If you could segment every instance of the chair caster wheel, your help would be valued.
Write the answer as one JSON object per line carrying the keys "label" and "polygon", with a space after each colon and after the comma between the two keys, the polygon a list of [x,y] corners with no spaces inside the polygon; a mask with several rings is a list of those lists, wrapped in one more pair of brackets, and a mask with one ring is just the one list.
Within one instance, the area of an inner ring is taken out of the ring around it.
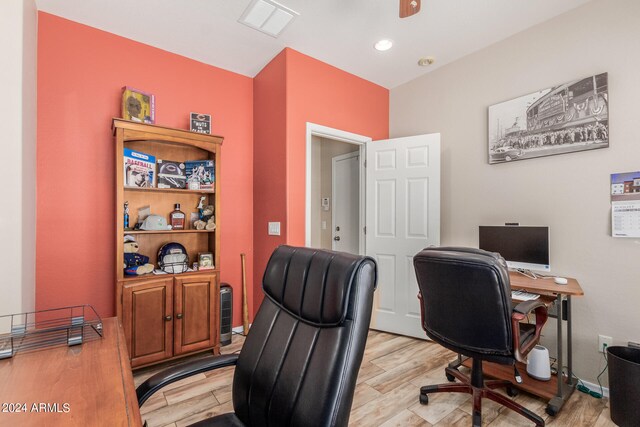
{"label": "chair caster wheel", "polygon": [[419,398],[420,404],[425,405],[427,405],[429,401],[428,396],[429,395],[420,394]]}
{"label": "chair caster wheel", "polygon": [[446,377],[449,382],[453,382],[455,381],[455,377],[453,375],[446,373]]}
{"label": "chair caster wheel", "polygon": [[550,404],[546,406],[546,413],[549,415],[554,416],[558,414],[559,410],[560,409]]}
{"label": "chair caster wheel", "polygon": [[514,397],[518,396],[519,392],[518,389],[517,389],[513,387],[509,386],[506,388],[506,392],[509,397]]}

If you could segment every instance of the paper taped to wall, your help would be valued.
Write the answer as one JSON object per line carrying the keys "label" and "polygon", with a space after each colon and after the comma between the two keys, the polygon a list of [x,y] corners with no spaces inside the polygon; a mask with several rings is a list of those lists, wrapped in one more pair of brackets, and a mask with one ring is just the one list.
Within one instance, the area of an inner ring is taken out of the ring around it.
{"label": "paper taped to wall", "polygon": [[613,237],[640,237],[640,200],[631,200],[627,201],[612,201],[612,233]]}

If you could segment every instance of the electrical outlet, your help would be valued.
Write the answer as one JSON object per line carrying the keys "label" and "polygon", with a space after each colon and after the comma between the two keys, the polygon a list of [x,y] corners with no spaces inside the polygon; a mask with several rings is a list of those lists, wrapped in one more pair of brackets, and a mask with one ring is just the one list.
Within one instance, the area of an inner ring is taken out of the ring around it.
{"label": "electrical outlet", "polygon": [[628,344],[629,347],[634,348],[640,349],[640,343],[638,342],[629,341]]}
{"label": "electrical outlet", "polygon": [[613,345],[613,340],[611,336],[598,335],[598,351],[602,353],[604,353],[605,348]]}

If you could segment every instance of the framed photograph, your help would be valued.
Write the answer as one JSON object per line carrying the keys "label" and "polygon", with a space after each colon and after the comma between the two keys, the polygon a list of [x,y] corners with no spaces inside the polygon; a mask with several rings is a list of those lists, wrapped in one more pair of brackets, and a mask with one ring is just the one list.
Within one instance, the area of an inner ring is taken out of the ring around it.
{"label": "framed photograph", "polygon": [[155,123],[155,95],[142,91],[127,86],[123,88],[122,105],[122,116],[124,119],[138,122],[153,124]]}
{"label": "framed photograph", "polygon": [[207,134],[211,134],[211,115],[198,113],[193,113],[193,111],[190,115],[190,130],[193,132]]}
{"label": "framed photograph", "polygon": [[215,268],[213,261],[213,254],[210,252],[204,252],[198,254],[198,270],[202,270],[213,269]]}
{"label": "framed photograph", "polygon": [[493,164],[608,147],[609,143],[608,90],[608,73],[602,73],[549,88],[488,107],[488,117],[489,121],[488,152],[489,163]]}

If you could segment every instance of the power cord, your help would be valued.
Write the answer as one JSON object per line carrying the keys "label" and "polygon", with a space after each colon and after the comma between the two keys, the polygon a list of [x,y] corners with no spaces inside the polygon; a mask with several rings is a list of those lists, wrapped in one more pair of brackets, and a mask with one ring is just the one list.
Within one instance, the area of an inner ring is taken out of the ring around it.
{"label": "power cord", "polygon": [[600,392],[599,393],[588,388],[581,379],[574,374],[571,375],[579,381],[576,387],[577,390],[583,393],[588,394],[593,397],[599,399],[603,397],[603,389],[600,378],[608,368],[608,360],[606,354],[607,344],[603,344],[603,357],[605,360],[605,366],[602,370],[597,377],[598,384],[600,388]]}

